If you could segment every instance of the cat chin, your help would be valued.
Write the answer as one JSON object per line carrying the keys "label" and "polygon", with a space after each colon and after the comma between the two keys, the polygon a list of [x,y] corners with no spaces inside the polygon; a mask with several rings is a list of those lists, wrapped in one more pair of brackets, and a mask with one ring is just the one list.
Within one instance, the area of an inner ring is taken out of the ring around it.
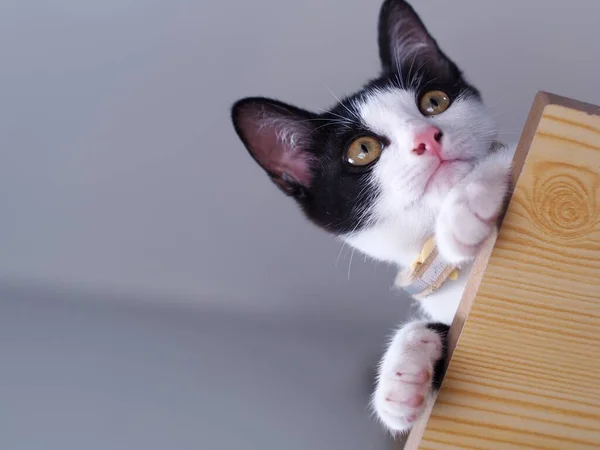
{"label": "cat chin", "polygon": [[428,214],[415,214],[414,221],[409,212],[403,217],[399,217],[391,220],[381,221],[374,225],[352,233],[340,236],[346,243],[365,255],[378,261],[393,264],[399,267],[405,267],[411,263],[422,248],[423,244],[433,234],[433,222],[427,220]]}
{"label": "cat chin", "polygon": [[424,200],[431,206],[435,207],[440,205],[450,190],[470,173],[473,169],[474,163],[469,161],[447,161],[438,167],[435,172],[427,181],[424,190]]}

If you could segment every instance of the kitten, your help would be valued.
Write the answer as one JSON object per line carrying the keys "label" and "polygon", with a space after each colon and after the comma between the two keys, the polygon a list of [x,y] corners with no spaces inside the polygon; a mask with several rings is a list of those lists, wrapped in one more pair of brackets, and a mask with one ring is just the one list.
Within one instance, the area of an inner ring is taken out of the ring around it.
{"label": "kitten", "polygon": [[401,326],[391,341],[380,363],[377,385],[372,398],[372,405],[381,422],[393,433],[407,431],[424,410],[433,390],[440,386],[446,348],[446,334],[454,316],[470,271],[470,266],[482,243],[494,230],[508,190],[513,148],[493,146],[496,136],[496,128],[477,90],[466,81],[458,67],[441,50],[410,5],[403,0],[385,0],[379,16],[379,50],[382,67],[381,75],[325,113],[317,114],[274,100],[258,97],[241,99],[232,107],[232,118],[236,132],[252,156],[279,188],[297,202],[309,220],[373,258],[407,268],[433,235],[441,257],[447,262],[461,266],[459,280],[446,282],[440,289],[418,302],[426,318]]}

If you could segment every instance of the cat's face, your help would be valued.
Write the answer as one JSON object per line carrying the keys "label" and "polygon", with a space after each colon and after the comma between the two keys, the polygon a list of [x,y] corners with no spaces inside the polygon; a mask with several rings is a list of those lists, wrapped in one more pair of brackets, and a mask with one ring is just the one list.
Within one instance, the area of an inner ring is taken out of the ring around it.
{"label": "cat's face", "polygon": [[[476,90],[465,81],[456,65],[445,56],[411,7],[402,0],[388,0],[382,5],[379,27],[379,46],[383,69],[380,77],[370,82],[358,92],[342,100],[325,114],[315,114],[277,101],[261,98],[240,99],[233,107],[232,116],[236,131],[253,157],[283,191],[297,200],[308,218],[318,225],[337,235],[354,236],[363,230],[376,230],[383,224],[393,224],[402,227],[414,226],[414,218],[432,216],[451,187],[467,175],[480,158],[486,156],[495,137],[495,127]],[[427,226],[427,220],[419,220],[417,226]]]}

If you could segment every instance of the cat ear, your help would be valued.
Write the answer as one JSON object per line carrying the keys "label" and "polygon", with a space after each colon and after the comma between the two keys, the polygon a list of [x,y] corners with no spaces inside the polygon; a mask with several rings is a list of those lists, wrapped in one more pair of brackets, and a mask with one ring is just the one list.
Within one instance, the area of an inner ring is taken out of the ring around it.
{"label": "cat ear", "polygon": [[253,158],[267,173],[275,184],[288,195],[298,197],[304,195],[312,180],[311,161],[316,157],[309,152],[310,134],[315,129],[312,121],[316,116],[304,110],[273,100],[262,98],[245,98],[235,103],[232,108],[232,119],[236,132]]}
{"label": "cat ear", "polygon": [[443,53],[414,10],[408,3],[402,0],[386,0],[382,6],[379,18],[379,47],[380,57],[384,71],[389,73],[400,72],[404,70],[412,70],[416,72],[422,68],[426,67],[443,78],[459,76],[460,72],[455,64]]}

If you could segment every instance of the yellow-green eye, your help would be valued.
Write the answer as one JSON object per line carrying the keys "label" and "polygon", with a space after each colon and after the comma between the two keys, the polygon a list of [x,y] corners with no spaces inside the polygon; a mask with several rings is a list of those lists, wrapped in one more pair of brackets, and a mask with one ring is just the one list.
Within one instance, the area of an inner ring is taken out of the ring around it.
{"label": "yellow-green eye", "polygon": [[380,156],[382,151],[382,144],[378,139],[368,136],[364,136],[356,139],[350,144],[346,152],[346,156],[345,158],[348,163],[355,166],[366,166],[377,160]]}
{"label": "yellow-green eye", "polygon": [[438,90],[433,90],[425,93],[421,98],[419,102],[419,108],[422,114],[428,116],[438,115],[447,110],[450,104],[450,98],[447,94],[442,91]]}

